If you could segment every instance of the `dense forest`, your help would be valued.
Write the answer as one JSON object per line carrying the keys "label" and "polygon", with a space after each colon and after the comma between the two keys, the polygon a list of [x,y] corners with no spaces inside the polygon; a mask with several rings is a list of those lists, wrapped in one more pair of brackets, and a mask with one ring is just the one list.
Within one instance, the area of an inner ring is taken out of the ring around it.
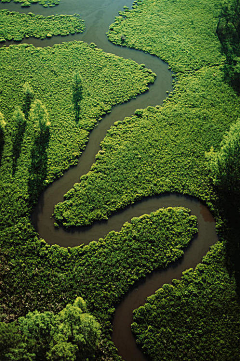
{"label": "dense forest", "polygon": [[[150,84],[154,83],[156,75],[142,64],[104,52],[93,43],[75,41],[42,48],[23,43],[0,47],[0,261],[0,358],[5,361],[80,360],[121,360],[111,339],[113,315],[117,306],[135,283],[153,271],[163,269],[180,259],[198,230],[197,220],[188,209],[181,207],[167,207],[135,218],[123,225],[120,231],[112,231],[99,240],[73,247],[50,246],[46,240],[41,239],[32,224],[31,215],[42,191],[72,166],[76,165],[87,144],[90,132],[106,113],[110,113],[114,105],[123,103],[147,91]],[[185,271],[180,279],[162,287],[134,312],[133,332],[139,346],[150,360],[239,360],[240,317],[239,296],[240,283],[239,216],[239,142],[240,132],[239,117],[240,1],[232,0],[223,4],[217,0],[156,0],[140,0],[134,2],[131,10],[125,6],[108,29],[108,40],[120,46],[134,48],[149,53],[166,61],[174,74],[174,90],[167,97],[163,104],[136,110],[132,116],[115,122],[101,142],[101,148],[90,171],[68,191],[63,202],[57,204],[54,209],[55,225],[59,227],[87,226],[96,221],[108,219],[112,214],[145,198],[174,193],[193,196],[209,207],[215,218],[219,239],[196,268]],[[45,38],[80,33],[85,29],[84,21],[77,15],[43,16],[0,10],[0,36],[2,44],[7,40],[21,40],[28,37]],[[45,7],[57,5],[59,1],[43,1],[37,2]],[[33,1],[21,0],[22,6],[32,6]]]}

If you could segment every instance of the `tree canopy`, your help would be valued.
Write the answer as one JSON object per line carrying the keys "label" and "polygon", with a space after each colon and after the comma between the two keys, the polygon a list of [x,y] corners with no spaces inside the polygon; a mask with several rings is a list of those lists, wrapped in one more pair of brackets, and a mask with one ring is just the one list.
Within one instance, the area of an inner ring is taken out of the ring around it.
{"label": "tree canopy", "polygon": [[100,335],[100,325],[92,315],[88,313],[86,303],[81,297],[77,297],[73,304],[69,304],[61,311],[57,314],[48,311],[41,313],[36,310],[28,313],[25,317],[20,317],[17,322],[7,324],[0,322],[0,352],[1,360],[12,361],[20,361],[24,360],[33,361],[72,361],[92,359],[98,344]]}

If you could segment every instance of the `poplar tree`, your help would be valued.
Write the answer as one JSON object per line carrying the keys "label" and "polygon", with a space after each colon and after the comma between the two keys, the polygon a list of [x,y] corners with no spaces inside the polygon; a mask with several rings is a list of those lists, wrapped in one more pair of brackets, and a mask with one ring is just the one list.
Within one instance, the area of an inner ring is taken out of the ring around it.
{"label": "poplar tree", "polygon": [[34,126],[37,131],[44,132],[48,130],[50,125],[50,122],[48,117],[48,113],[45,107],[40,100],[36,99],[32,104],[29,114],[29,118],[31,122]]}
{"label": "poplar tree", "polygon": [[12,134],[13,140],[12,138],[13,146],[13,175],[15,172],[17,163],[17,159],[19,158],[21,150],[21,147],[23,139],[26,126],[26,119],[24,114],[19,107],[16,107],[16,108],[13,114],[13,136]]}
{"label": "poplar tree", "polygon": [[0,111],[0,160],[1,160],[4,144],[4,140],[5,130],[6,122],[5,122],[3,114]]}
{"label": "poplar tree", "polygon": [[30,109],[32,101],[34,97],[34,93],[33,90],[29,84],[29,83],[26,82],[23,86],[23,92],[24,96],[23,103],[23,108],[22,108],[24,115],[25,113],[26,118],[28,118],[28,116]]}
{"label": "poplar tree", "polygon": [[0,111],[0,141],[3,141],[4,137],[4,134],[6,123],[4,119],[4,117],[2,113]]}
{"label": "poplar tree", "polygon": [[73,86],[72,84],[73,92],[73,103],[75,111],[75,118],[77,122],[79,119],[80,107],[80,103],[82,99],[82,93],[83,89],[82,84],[82,79],[79,73],[77,72],[75,72],[73,76]]}

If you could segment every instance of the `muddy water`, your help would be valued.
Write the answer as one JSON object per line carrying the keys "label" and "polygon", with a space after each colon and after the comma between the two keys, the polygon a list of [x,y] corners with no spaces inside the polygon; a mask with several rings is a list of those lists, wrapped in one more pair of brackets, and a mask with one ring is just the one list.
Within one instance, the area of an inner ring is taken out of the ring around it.
{"label": "muddy water", "polygon": [[121,120],[133,114],[135,109],[158,105],[166,98],[166,91],[172,91],[172,77],[167,65],[154,56],[135,50],[115,46],[109,43],[105,34],[108,28],[124,5],[131,7],[132,0],[87,0],[62,0],[59,6],[51,8],[44,8],[36,4],[32,5],[31,8],[22,8],[16,3],[0,4],[0,9],[5,8],[10,10],[28,13],[30,11],[37,14],[49,15],[54,14],[70,14],[79,13],[85,21],[86,29],[85,33],[66,37],[54,37],[50,39],[42,40],[29,38],[23,41],[38,46],[50,46],[64,41],[81,40],[89,43],[93,42],[105,51],[111,53],[143,63],[157,74],[157,78],[154,84],[150,86],[149,91],[126,103],[114,107],[111,113],[105,116],[95,129],[91,132],[88,144],[79,161],[78,165],[67,171],[65,175],[48,187],[41,196],[32,217],[33,224],[41,237],[51,244],[58,244],[65,247],[78,245],[82,243],[88,243],[92,240],[96,240],[106,234],[111,230],[119,231],[124,222],[128,221],[133,217],[154,211],[161,207],[176,206],[183,206],[191,209],[192,213],[198,217],[199,234],[187,249],[183,259],[165,271],[155,272],[132,289],[117,308],[113,323],[113,340],[117,347],[121,356],[128,361],[138,361],[146,360],[135,344],[135,340],[131,332],[130,325],[132,321],[132,311],[145,302],[146,297],[152,294],[165,283],[170,283],[173,278],[180,278],[183,270],[197,265],[208,250],[210,245],[215,243],[217,239],[214,220],[206,207],[193,198],[175,194],[165,195],[158,197],[147,198],[115,214],[106,222],[99,222],[90,227],[84,227],[66,231],[54,228],[52,216],[54,205],[63,200],[63,195],[79,180],[81,176],[89,171],[95,159],[96,152],[100,149],[99,145],[111,125],[117,120]]}

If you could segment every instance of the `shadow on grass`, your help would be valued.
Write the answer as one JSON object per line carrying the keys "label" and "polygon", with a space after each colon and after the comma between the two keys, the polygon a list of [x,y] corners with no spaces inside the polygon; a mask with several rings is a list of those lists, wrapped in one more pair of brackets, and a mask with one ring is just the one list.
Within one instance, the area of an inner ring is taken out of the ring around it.
{"label": "shadow on grass", "polygon": [[230,275],[234,275],[236,282],[236,292],[240,298],[240,192],[239,195],[228,193],[222,192],[217,194],[219,195],[218,208],[220,209],[220,213],[224,222],[222,229],[222,235],[226,242],[226,264],[228,271]]}
{"label": "shadow on grass", "polygon": [[50,134],[49,129],[44,130],[46,131],[41,131],[35,139],[32,150],[31,155],[31,165],[29,169],[29,178],[28,187],[30,202],[32,204],[38,200],[39,194],[43,189],[44,181],[46,179],[47,171],[47,163],[48,159],[47,154],[47,150],[49,142]]}

